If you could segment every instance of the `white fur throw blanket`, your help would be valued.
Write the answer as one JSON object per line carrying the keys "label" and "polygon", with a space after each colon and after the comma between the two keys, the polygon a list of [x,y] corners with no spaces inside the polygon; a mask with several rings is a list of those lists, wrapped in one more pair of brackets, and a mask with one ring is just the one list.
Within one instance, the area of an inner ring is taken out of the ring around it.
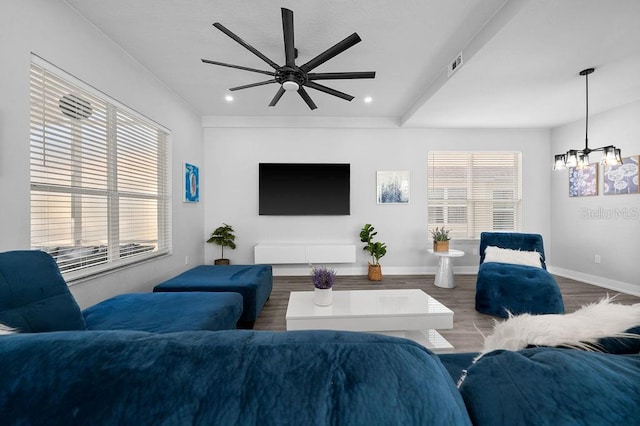
{"label": "white fur throw blanket", "polygon": [[0,335],[7,334],[12,334],[16,332],[16,330],[15,329],[0,323]]}
{"label": "white fur throw blanket", "polygon": [[523,314],[515,316],[510,314],[508,319],[500,323],[496,321],[492,334],[485,338],[483,351],[476,359],[489,352],[499,349],[503,349],[517,351],[530,345],[543,346],[565,346],[588,350],[598,349],[594,344],[601,338],[610,337],[627,337],[640,338],[640,335],[624,333],[629,329],[640,325],[640,303],[632,305],[625,305],[612,303],[612,298],[606,297],[596,303],[589,304],[570,314],[555,314],[537,315]]}

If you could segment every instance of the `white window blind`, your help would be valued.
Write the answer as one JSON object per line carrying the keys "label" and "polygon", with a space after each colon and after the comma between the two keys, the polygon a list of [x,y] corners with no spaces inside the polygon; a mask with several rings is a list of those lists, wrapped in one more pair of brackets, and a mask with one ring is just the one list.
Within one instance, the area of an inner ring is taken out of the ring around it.
{"label": "white window blind", "polygon": [[60,71],[55,73],[33,62],[31,66],[30,96],[31,248],[48,252],[54,257],[67,279],[83,277],[166,253],[171,250],[170,192],[168,174],[168,133],[159,126]]}
{"label": "white window blind", "polygon": [[521,231],[521,152],[471,152],[433,151],[428,153],[427,167],[428,171],[428,229],[443,226],[451,230],[450,237],[464,239],[478,239],[482,231]]}

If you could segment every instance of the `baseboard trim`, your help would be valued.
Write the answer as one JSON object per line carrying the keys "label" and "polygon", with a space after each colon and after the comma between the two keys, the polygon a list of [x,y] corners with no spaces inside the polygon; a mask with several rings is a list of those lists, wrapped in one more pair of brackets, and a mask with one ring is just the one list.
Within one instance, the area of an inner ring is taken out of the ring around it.
{"label": "baseboard trim", "polygon": [[[382,271],[383,275],[435,275],[437,270],[437,266],[401,267],[386,267],[382,264]],[[310,274],[310,267],[306,266],[286,265],[272,265],[274,276],[304,276]],[[338,275],[367,275],[368,270],[368,266],[358,266],[328,265],[336,270]],[[453,268],[455,274],[459,274],[463,275],[470,274],[477,274],[478,266],[459,266]]]}
{"label": "baseboard trim", "polygon": [[[583,282],[600,287],[640,297],[640,286],[632,284],[574,271],[556,267],[548,266],[548,271],[553,274]],[[383,265],[382,269],[383,275],[435,275],[437,270],[436,266],[402,267],[386,267]],[[310,274],[310,269],[308,266],[286,265],[273,265],[273,276],[305,276]],[[335,268],[338,274],[347,276],[352,275],[367,275],[367,266],[352,266],[336,265]],[[458,266],[454,268],[454,273],[462,275],[473,274],[477,274],[478,270],[478,266]]]}
{"label": "baseboard trim", "polygon": [[629,283],[618,281],[579,272],[551,266],[547,266],[550,273],[590,284],[620,292],[640,297],[640,286]]}

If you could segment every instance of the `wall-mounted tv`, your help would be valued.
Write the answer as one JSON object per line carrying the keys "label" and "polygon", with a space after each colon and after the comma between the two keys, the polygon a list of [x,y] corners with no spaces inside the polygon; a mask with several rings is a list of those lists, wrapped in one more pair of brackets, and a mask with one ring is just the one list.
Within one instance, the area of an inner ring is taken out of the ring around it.
{"label": "wall-mounted tv", "polygon": [[350,215],[350,164],[335,163],[259,163],[259,215]]}

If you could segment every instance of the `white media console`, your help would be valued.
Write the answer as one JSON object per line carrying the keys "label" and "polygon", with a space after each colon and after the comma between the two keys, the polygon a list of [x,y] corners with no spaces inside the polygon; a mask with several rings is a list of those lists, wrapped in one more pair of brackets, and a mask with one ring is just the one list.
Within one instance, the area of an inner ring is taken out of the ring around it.
{"label": "white media console", "polygon": [[318,243],[259,243],[254,248],[255,264],[298,264],[343,263],[355,263],[356,259],[356,246],[348,244]]}

